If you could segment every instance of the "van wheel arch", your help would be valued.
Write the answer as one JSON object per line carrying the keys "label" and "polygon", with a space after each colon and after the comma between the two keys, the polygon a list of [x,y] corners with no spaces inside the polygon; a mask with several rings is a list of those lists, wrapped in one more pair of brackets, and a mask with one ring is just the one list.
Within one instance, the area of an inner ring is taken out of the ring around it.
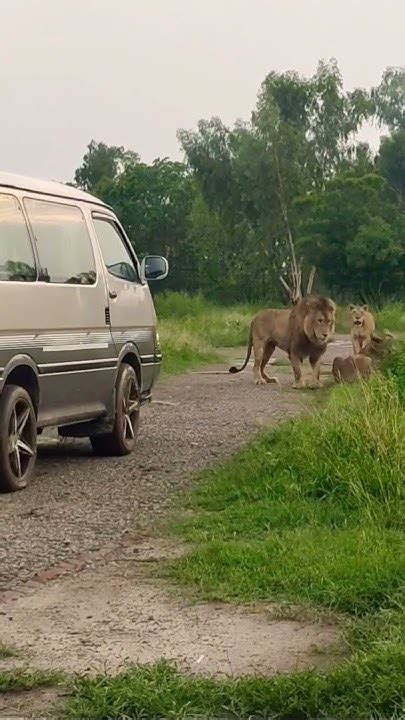
{"label": "van wheel arch", "polygon": [[40,394],[38,378],[33,368],[25,364],[21,364],[13,368],[7,376],[5,380],[4,386],[12,385],[21,387],[26,390],[32,401],[36,415],[38,417]]}
{"label": "van wheel arch", "polygon": [[139,357],[133,352],[127,352],[120,360],[119,369],[125,364],[129,365],[135,370],[140,392],[142,387],[142,376],[141,363]]}

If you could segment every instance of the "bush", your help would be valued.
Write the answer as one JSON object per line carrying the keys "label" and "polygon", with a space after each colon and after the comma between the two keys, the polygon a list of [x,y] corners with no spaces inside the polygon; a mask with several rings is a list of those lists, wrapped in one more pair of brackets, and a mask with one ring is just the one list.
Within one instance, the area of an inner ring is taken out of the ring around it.
{"label": "bush", "polygon": [[399,394],[401,401],[405,401],[405,343],[400,343],[390,355],[386,357],[382,364],[382,371],[390,378],[391,378],[395,385]]}

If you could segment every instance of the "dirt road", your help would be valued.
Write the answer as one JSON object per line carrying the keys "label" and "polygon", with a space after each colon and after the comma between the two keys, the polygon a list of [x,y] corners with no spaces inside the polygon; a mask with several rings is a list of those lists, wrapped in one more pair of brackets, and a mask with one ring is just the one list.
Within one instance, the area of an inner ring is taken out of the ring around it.
{"label": "dirt road", "polygon": [[[154,534],[155,525],[177,491],[189,483],[193,472],[229,456],[263,426],[277,423],[303,411],[309,391],[293,391],[290,369],[284,365],[272,368],[282,384],[255,387],[250,369],[237,376],[224,375],[225,365],[160,382],[156,392],[157,403],[144,408],[137,453],[124,459],[95,459],[86,441],[67,444],[46,443],[41,449],[36,478],[30,487],[21,493],[0,497],[1,524],[0,641],[19,649],[19,658],[0,661],[0,669],[30,664],[34,667],[64,669],[68,671],[106,670],[115,671],[125,662],[152,662],[163,657],[174,660],[187,670],[206,674],[276,672],[328,663],[327,647],[338,638],[338,628],[327,623],[276,619],[272,614],[211,604],[190,605],[184,600],[173,598],[164,585],[150,581],[150,563],[182,550]],[[348,342],[343,339],[329,348],[325,361],[329,365],[334,354],[348,354]],[[19,710],[14,697],[3,699],[0,711]],[[228,352],[234,362],[243,351]]]}
{"label": "dirt road", "polygon": [[[101,550],[107,543],[113,543],[127,531],[152,528],[156,519],[164,510],[173,493],[190,481],[190,472],[214,463],[231,454],[255,432],[266,424],[279,422],[300,412],[306,395],[291,389],[291,376],[288,367],[279,367],[276,372],[283,386],[282,392],[274,385],[254,387],[250,368],[239,375],[192,373],[162,381],[156,389],[155,398],[158,402],[144,407],[137,450],[133,455],[122,459],[100,459],[93,456],[88,441],[49,443],[41,446],[35,480],[27,489],[19,493],[0,496],[0,592],[16,588],[38,573],[61,563],[84,562],[88,553]],[[325,361],[329,363],[333,354],[347,352],[347,341],[341,340],[329,348]],[[229,356],[236,360],[242,351],[228,351]]]}

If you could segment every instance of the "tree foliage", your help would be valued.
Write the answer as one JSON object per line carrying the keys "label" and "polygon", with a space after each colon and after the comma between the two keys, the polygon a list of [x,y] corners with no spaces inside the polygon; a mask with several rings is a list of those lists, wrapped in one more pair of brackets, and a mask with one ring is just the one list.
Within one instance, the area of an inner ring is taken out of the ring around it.
{"label": "tree foliage", "polygon": [[[195,130],[179,130],[178,137],[186,163],[158,159],[148,166],[134,152],[92,141],[75,176],[76,184],[99,195],[116,208],[139,253],[154,252],[168,255],[171,267],[169,287],[196,290],[225,301],[246,300],[272,301],[283,296],[279,276],[285,277],[290,264],[302,262],[304,269],[316,264],[318,287],[337,294],[361,298],[380,293],[401,292],[405,247],[405,68],[387,68],[379,85],[369,91],[359,88],[346,92],[336,60],[321,61],[312,77],[306,78],[294,72],[269,73],[260,87],[257,102],[249,120],[228,127],[217,117],[200,121]],[[381,126],[383,135],[379,155],[375,155],[367,144],[358,141],[358,133],[365,121]]]}
{"label": "tree foliage", "polygon": [[79,187],[90,192],[97,192],[98,187],[101,182],[109,180],[113,180],[121,174],[126,168],[136,164],[139,160],[139,155],[133,151],[127,150],[123,147],[109,146],[103,143],[92,140],[89,144],[82,161],[82,165],[76,170],[74,178],[75,184]]}

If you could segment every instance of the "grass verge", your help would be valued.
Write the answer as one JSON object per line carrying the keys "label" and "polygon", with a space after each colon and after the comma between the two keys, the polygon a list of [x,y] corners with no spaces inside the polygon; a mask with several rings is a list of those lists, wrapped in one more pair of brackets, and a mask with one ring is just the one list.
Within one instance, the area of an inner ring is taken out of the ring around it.
{"label": "grass verge", "polygon": [[403,676],[400,655],[382,650],[372,656],[362,654],[328,674],[317,674],[306,672],[272,678],[252,678],[219,681],[183,676],[167,664],[133,669],[115,678],[82,679],[76,684],[75,695],[69,704],[66,715],[71,718],[133,718],[153,720],[191,718],[227,718],[232,719],[275,718],[287,720],[300,720],[306,718],[341,718],[363,720],[374,718],[401,718],[401,691]]}
{"label": "grass verge", "polygon": [[238,601],[300,601],[333,610],[358,615],[389,606],[391,597],[396,594],[404,576],[403,554],[403,479],[405,475],[405,412],[391,380],[377,379],[371,384],[359,386],[356,391],[341,387],[334,393],[325,409],[312,417],[298,420],[262,436],[223,467],[209,473],[205,481],[188,500],[189,507],[197,511],[175,528],[188,540],[197,544],[189,555],[177,561],[169,568],[169,572],[178,582],[191,586],[202,598]]}
{"label": "grass verge", "polygon": [[220,361],[217,349],[223,347],[234,347],[246,344],[250,321],[256,309],[252,306],[221,307],[207,301],[200,295],[192,296],[182,293],[174,292],[156,296],[155,301],[156,309],[159,320],[159,331],[163,355],[163,373],[167,375],[181,373],[199,365],[212,363]]}
{"label": "grass verge", "polygon": [[327,672],[301,672],[269,678],[260,677],[214,680],[183,675],[166,663],[131,669],[115,677],[79,678],[67,709],[68,717],[131,718],[272,718],[298,720],[321,718],[391,719],[403,717],[405,689],[404,684],[404,645],[405,627],[401,586],[404,576],[401,502],[405,464],[405,409],[397,392],[396,378],[376,378],[371,384],[349,389],[339,388],[333,393],[326,408],[310,418],[301,419],[264,434],[224,466],[206,474],[203,482],[185,501],[194,514],[177,523],[174,530],[193,544],[189,555],[170,564],[168,575],[194,591],[197,598],[242,602],[263,601],[287,601],[320,609],[329,609],[342,613],[349,658]]}

